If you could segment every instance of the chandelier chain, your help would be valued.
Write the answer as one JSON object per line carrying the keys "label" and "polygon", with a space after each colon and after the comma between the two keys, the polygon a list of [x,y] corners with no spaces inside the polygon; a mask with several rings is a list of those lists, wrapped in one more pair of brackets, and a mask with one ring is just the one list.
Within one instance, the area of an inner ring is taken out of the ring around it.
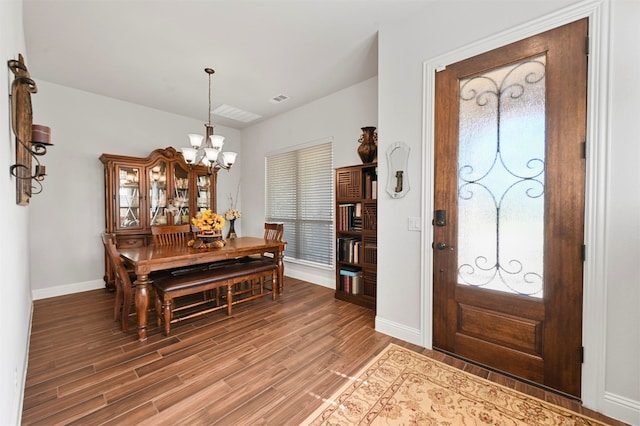
{"label": "chandelier chain", "polygon": [[208,106],[208,124],[211,125],[211,108],[212,104],[211,87],[211,73],[209,73],[209,96],[208,101],[209,105]]}

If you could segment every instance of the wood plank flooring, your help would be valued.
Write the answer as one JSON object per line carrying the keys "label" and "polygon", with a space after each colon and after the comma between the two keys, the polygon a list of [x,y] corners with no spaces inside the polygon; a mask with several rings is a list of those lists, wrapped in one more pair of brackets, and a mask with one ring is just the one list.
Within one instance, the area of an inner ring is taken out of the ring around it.
{"label": "wood plank flooring", "polygon": [[427,350],[374,331],[374,311],[334,299],[333,290],[285,277],[284,294],[275,302],[268,297],[235,306],[231,318],[220,311],[198,319],[172,325],[172,336],[167,337],[152,322],[145,342],[136,341],[133,320],[128,333],[122,333],[112,319],[114,295],[103,289],[35,301],[22,420],[23,425],[49,425],[60,424],[83,425],[297,425],[365,364],[391,342],[409,348],[488,379],[591,416],[613,425],[624,425],[581,407],[577,402],[463,362],[441,353]]}

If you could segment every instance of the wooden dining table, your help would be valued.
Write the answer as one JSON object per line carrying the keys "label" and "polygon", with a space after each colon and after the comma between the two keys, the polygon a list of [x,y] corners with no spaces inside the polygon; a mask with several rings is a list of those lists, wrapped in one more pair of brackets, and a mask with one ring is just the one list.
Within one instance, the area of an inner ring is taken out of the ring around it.
{"label": "wooden dining table", "polygon": [[136,277],[135,305],[137,317],[138,331],[138,340],[143,341],[147,339],[148,311],[150,302],[149,289],[151,282],[149,275],[153,272],[182,267],[186,267],[239,258],[246,256],[267,253],[273,253],[273,261],[278,265],[277,284],[278,292],[282,292],[283,274],[284,270],[283,257],[286,242],[254,237],[240,237],[234,239],[226,240],[226,246],[219,248],[196,248],[190,247],[186,244],[164,245],[153,245],[131,248],[122,248],[118,250],[125,263],[133,267]]}

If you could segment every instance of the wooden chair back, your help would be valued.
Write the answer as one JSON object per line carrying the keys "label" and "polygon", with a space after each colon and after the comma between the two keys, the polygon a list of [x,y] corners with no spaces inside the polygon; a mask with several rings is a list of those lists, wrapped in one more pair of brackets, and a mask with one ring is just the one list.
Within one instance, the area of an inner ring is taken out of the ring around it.
{"label": "wooden chair back", "polygon": [[113,268],[116,288],[116,299],[114,309],[114,320],[121,319],[121,329],[125,332],[128,328],[128,319],[132,304],[133,296],[133,286],[127,269],[116,247],[116,238],[115,234],[103,232],[102,237],[102,241],[105,248],[106,254]]}
{"label": "wooden chair back", "polygon": [[151,226],[151,231],[154,245],[162,245],[185,244],[192,238],[192,230],[190,224],[181,225]]}
{"label": "wooden chair back", "polygon": [[104,232],[102,235],[102,240],[105,247],[106,252],[109,259],[117,277],[121,279],[122,282],[128,282],[131,287],[131,282],[129,276],[129,274],[125,266],[123,261],[120,256],[116,244],[116,238],[115,234],[111,233]]}
{"label": "wooden chair back", "polygon": [[284,227],[284,223],[272,223],[266,222],[264,225],[264,238],[266,239],[273,240],[282,241]]}

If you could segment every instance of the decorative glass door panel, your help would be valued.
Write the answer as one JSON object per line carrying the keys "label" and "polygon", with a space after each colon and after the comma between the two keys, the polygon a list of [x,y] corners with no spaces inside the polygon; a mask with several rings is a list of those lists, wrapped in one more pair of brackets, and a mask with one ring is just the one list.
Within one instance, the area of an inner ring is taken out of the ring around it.
{"label": "decorative glass door panel", "polygon": [[190,222],[189,201],[189,171],[184,169],[178,164],[174,162],[173,187],[173,198],[172,209],[174,224],[187,224]]}
{"label": "decorative glass door panel", "polygon": [[433,339],[434,347],[579,398],[581,392],[584,244],[585,158],[587,87],[587,62],[588,18],[579,20],[448,65],[435,74],[434,148]]}
{"label": "decorative glass door panel", "polygon": [[117,227],[121,229],[141,228],[140,213],[140,169],[135,167],[130,167],[120,166],[118,170],[119,185],[118,190],[119,195],[117,199],[119,216]]}
{"label": "decorative glass door panel", "polygon": [[200,212],[209,208],[210,208],[210,199],[211,195],[210,191],[211,187],[210,182],[210,178],[207,174],[203,175],[198,174],[196,178],[197,189],[196,200],[197,211]]}
{"label": "decorative glass door panel", "polygon": [[545,158],[545,55],[537,57],[471,77],[460,81],[459,117],[458,192],[458,279],[461,284],[539,298],[543,298],[543,269]]}
{"label": "decorative glass door panel", "polygon": [[150,225],[167,225],[167,220],[166,211],[168,204],[166,163],[162,161],[149,169],[149,191]]}

